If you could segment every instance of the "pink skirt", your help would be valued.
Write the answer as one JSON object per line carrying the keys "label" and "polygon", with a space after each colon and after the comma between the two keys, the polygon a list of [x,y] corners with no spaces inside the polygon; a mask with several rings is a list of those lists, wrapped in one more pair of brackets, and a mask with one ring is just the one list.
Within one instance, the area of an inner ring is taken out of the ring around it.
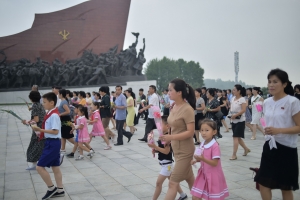
{"label": "pink skirt", "polygon": [[[204,174],[202,169],[200,168],[198,172],[198,174],[194,182],[194,184],[191,190],[191,194],[196,197],[205,199],[206,200],[224,200],[227,196],[228,198],[229,194],[224,175],[222,171],[221,170],[221,174],[216,174],[210,173]],[[222,180],[223,178],[224,176],[224,180]]]}
{"label": "pink skirt", "polygon": [[93,136],[104,136],[105,134],[105,132],[96,132],[92,130],[90,134]]}
{"label": "pink skirt", "polygon": [[87,131],[85,135],[84,133],[79,131],[78,134],[78,142],[80,143],[89,142],[90,140],[90,138],[88,133]]}

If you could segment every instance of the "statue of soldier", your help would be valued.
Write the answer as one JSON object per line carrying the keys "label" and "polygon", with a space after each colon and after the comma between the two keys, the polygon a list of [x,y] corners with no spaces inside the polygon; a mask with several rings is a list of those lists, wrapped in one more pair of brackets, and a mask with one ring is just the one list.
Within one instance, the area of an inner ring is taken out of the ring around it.
{"label": "statue of soldier", "polygon": [[143,75],[141,74],[143,67],[143,65],[146,61],[145,57],[144,59],[145,43],[145,37],[143,40],[143,49],[140,49],[140,51],[138,55],[138,57],[134,66],[133,65],[133,69],[135,70],[135,75]]}
{"label": "statue of soldier", "polygon": [[8,88],[9,84],[9,74],[8,67],[3,65],[1,67],[0,65],[1,73],[2,76],[0,81],[0,85],[6,85],[6,88]]}

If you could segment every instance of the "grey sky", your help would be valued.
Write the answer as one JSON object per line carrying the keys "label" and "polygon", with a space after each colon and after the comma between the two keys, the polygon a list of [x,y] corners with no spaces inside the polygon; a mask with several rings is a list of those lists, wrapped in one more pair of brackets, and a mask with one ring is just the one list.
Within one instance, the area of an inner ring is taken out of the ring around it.
{"label": "grey sky", "polygon": [[[135,39],[130,32],[141,32],[138,48],[142,48],[142,38],[146,37],[146,47],[145,54],[147,61],[165,56],[176,59],[181,58],[198,62],[205,70],[204,78],[220,78],[224,80],[234,80],[234,51],[240,51],[240,68],[239,79],[253,85],[266,86],[266,77],[270,69],[279,67],[287,71],[293,84],[300,83],[299,77],[300,73],[299,67],[300,59],[300,1],[296,0],[221,0],[184,0],[132,0],[128,22],[124,48],[128,47]],[[1,0],[0,5],[0,37],[16,33],[29,28],[34,20],[34,13],[44,13],[51,12],[69,7],[85,1],[83,0],[49,0],[45,1],[25,0]]]}

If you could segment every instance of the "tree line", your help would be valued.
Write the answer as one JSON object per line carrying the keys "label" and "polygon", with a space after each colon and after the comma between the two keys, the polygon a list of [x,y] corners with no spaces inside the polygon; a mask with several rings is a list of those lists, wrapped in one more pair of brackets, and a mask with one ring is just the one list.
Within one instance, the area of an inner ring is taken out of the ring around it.
{"label": "tree line", "polygon": [[189,61],[188,62],[182,59],[175,60],[167,58],[166,56],[161,59],[154,59],[149,62],[144,70],[144,74],[145,74],[148,80],[157,80],[157,90],[161,91],[168,88],[169,82],[175,78],[180,78],[184,80],[192,86],[193,88],[202,87],[204,84],[203,80],[204,70],[200,65],[199,62]]}

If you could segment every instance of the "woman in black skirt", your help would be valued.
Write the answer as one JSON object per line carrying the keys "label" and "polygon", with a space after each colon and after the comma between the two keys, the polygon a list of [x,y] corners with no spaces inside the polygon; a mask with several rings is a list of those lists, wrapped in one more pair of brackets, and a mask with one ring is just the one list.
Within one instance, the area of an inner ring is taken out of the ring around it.
{"label": "woman in black skirt", "polygon": [[[30,143],[27,150],[27,162],[29,162],[33,164],[25,170],[35,170],[36,168],[36,164],[40,157],[43,151],[44,145],[44,140],[38,141],[38,137],[34,131],[32,129],[32,134],[31,138]],[[42,123],[44,119],[45,114],[46,114],[44,109],[42,105],[40,103],[41,96],[39,92],[37,91],[31,91],[29,95],[29,98],[33,104],[32,103],[31,112],[31,121],[34,121],[38,127],[42,128]],[[26,125],[26,120],[23,120],[22,123]]]}
{"label": "woman in black skirt", "polygon": [[268,88],[271,95],[274,96],[265,100],[263,106],[264,117],[266,124],[264,128],[267,140],[264,145],[262,154],[260,167],[254,179],[259,185],[260,192],[263,200],[272,200],[272,189],[281,189],[283,200],[293,200],[293,194],[292,190],[298,190],[299,188],[298,179],[299,173],[297,147],[298,133],[300,133],[300,101],[293,96],[293,89],[287,73],[285,71],[278,69],[273,69],[268,75]]}
{"label": "woman in black skirt", "polygon": [[231,105],[229,113],[229,115],[231,119],[231,123],[233,134],[233,152],[232,156],[229,160],[235,160],[237,159],[237,155],[238,146],[240,145],[244,148],[244,152],[243,156],[247,156],[247,155],[250,151],[250,150],[245,144],[242,138],[244,138],[245,128],[245,114],[247,105],[246,101],[244,97],[242,97],[246,95],[246,90],[241,85],[237,84],[232,90],[233,96],[231,100]]}
{"label": "woman in black skirt", "polygon": [[71,123],[70,111],[69,106],[68,100],[66,98],[66,90],[64,89],[60,89],[59,92],[59,97],[61,100],[61,102],[58,108],[59,114],[61,121],[61,146],[61,152],[65,153],[67,151],[65,150],[66,140],[67,140],[73,144],[74,144],[74,134],[72,133],[70,133],[72,129],[72,127],[67,123]]}

